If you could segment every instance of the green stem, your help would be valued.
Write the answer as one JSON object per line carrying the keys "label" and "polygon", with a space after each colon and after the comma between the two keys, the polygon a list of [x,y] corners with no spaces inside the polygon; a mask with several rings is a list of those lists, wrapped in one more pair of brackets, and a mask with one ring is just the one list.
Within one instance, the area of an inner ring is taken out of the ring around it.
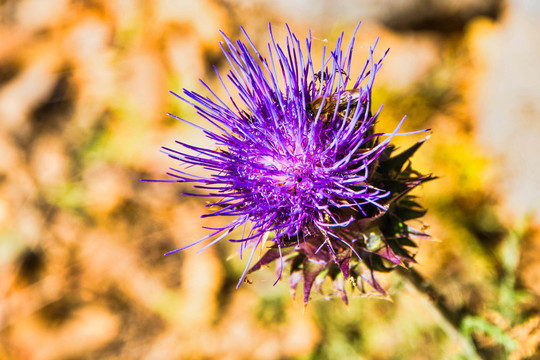
{"label": "green stem", "polygon": [[439,322],[444,331],[453,339],[461,345],[468,359],[483,359],[477,351],[471,339],[463,334],[460,329],[463,321],[467,314],[459,314],[451,310],[447,305],[445,297],[436,290],[422,275],[412,268],[407,268],[398,267],[396,270],[406,282],[410,288],[418,293]]}

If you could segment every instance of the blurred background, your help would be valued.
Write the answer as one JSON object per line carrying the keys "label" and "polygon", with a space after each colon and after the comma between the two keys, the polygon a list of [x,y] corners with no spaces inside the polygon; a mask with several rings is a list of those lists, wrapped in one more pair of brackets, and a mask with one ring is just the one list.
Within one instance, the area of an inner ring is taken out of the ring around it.
{"label": "blurred background", "polygon": [[[223,219],[198,219],[206,211],[203,202],[179,195],[190,188],[180,184],[143,183],[138,179],[166,179],[165,171],[176,163],[159,153],[160,146],[173,146],[175,138],[196,144],[205,143],[199,132],[165,115],[166,111],[204,125],[194,111],[167,92],[184,88],[206,93],[198,78],[204,79],[220,96],[224,93],[212,69],[213,64],[225,74],[228,66],[219,48],[220,29],[232,39],[240,38],[243,25],[259,48],[265,52],[270,21],[277,39],[284,40],[286,22],[301,40],[311,31],[316,40],[331,46],[343,30],[347,41],[358,21],[363,21],[356,39],[358,64],[364,64],[366,51],[379,35],[378,55],[391,48],[373,89],[375,105],[385,104],[380,120],[381,129],[392,129],[404,114],[409,117],[404,130],[433,129],[432,137],[413,158],[415,169],[441,177],[416,191],[429,211],[425,221],[435,241],[424,241],[418,248],[416,269],[444,295],[452,312],[469,315],[461,328],[462,337],[472,339],[484,359],[540,359],[540,242],[538,205],[540,201],[540,24],[540,2],[533,0],[455,0],[449,1],[395,0],[199,0],[1,0],[0,11],[0,359],[466,359],[464,343],[445,328],[445,324],[396,273],[381,276],[394,301],[354,296],[349,306],[315,294],[305,311],[300,299],[291,300],[286,280],[272,287],[276,275],[269,269],[250,276],[253,283],[234,289],[245,264],[237,258],[229,259],[237,247],[224,241],[198,255],[195,248],[165,257],[164,253],[194,241],[207,234],[201,227],[223,223]],[[413,136],[398,139],[402,147],[420,138]]]}

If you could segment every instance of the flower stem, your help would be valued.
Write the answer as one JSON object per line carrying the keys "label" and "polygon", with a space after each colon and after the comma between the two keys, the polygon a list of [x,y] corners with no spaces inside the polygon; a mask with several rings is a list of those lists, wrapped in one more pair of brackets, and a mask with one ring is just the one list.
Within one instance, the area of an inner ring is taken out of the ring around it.
{"label": "flower stem", "polygon": [[468,359],[484,359],[477,351],[471,339],[463,334],[460,329],[463,321],[467,314],[456,313],[447,306],[446,298],[436,290],[434,286],[430,283],[419,273],[415,269],[398,267],[396,270],[409,286],[409,288],[418,293],[426,304],[426,306],[434,315],[437,319],[442,329],[447,333],[449,337],[453,339],[461,345]]}

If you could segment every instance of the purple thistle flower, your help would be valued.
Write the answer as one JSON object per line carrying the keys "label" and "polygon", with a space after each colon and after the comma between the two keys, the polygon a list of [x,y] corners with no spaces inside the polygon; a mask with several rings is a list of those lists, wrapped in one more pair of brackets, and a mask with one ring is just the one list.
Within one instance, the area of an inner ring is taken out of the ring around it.
{"label": "purple thistle flower", "polygon": [[[196,176],[184,170],[171,169],[169,182],[189,182],[208,193],[188,195],[218,198],[211,206],[219,206],[218,210],[205,216],[235,216],[227,226],[215,229],[207,236],[168,254],[176,252],[216,236],[204,249],[227,237],[231,242],[240,242],[240,251],[251,248],[248,263],[238,285],[243,281],[248,273],[277,260],[278,282],[286,265],[291,267],[290,281],[293,294],[299,282],[304,281],[304,303],[308,301],[313,283],[318,287],[327,276],[333,280],[336,292],[347,302],[344,286],[346,278],[362,290],[364,280],[380,293],[386,294],[374,277],[373,270],[385,271],[415,260],[404,246],[413,246],[412,236],[428,236],[405,225],[403,221],[421,216],[425,211],[406,193],[421,183],[432,178],[415,172],[405,163],[424,140],[397,156],[391,156],[394,148],[389,141],[397,135],[404,117],[391,134],[374,133],[374,125],[382,107],[373,115],[371,111],[371,93],[375,76],[382,65],[382,58],[374,62],[372,47],[362,72],[358,76],[350,77],[354,41],[358,26],[344,52],[342,34],[328,55],[324,47],[320,66],[313,63],[311,33],[306,40],[304,50],[296,36],[289,29],[285,48],[276,43],[271,31],[267,57],[258,51],[243,29],[247,42],[238,41],[234,43],[223,34],[222,50],[231,67],[227,77],[234,90],[228,88],[217,70],[217,74],[229,97],[227,105],[203,82],[214,99],[186,90],[183,96],[173,94],[194,107],[214,128],[208,129],[171,115],[200,129],[217,145],[215,149],[202,148],[177,141],[185,150],[163,148],[166,154],[184,165],[201,167],[210,172],[208,176]],[[268,248],[267,252],[250,268],[258,247]],[[230,239],[236,229],[240,234]]]}

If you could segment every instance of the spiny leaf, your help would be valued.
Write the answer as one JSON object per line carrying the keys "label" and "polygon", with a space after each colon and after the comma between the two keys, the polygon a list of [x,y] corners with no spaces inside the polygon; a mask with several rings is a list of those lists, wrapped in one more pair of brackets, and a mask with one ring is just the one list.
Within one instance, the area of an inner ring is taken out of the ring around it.
{"label": "spiny leaf", "polygon": [[419,141],[415,144],[399,154],[381,162],[380,165],[382,169],[387,170],[388,174],[401,172],[401,170],[406,161],[412,157],[412,156],[418,149],[429,137],[429,135],[423,139]]}
{"label": "spiny leaf", "polygon": [[309,296],[314,282],[316,278],[319,273],[324,270],[327,264],[322,262],[316,263],[308,258],[305,258],[303,263],[304,291],[304,304],[307,304],[309,300]]}

